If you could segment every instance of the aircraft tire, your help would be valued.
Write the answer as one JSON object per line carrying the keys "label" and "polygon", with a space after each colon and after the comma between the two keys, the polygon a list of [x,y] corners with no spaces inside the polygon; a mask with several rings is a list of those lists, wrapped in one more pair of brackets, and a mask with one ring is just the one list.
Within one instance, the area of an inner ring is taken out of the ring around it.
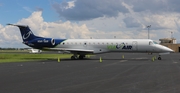
{"label": "aircraft tire", "polygon": [[161,60],[161,57],[158,57],[158,60]]}
{"label": "aircraft tire", "polygon": [[75,60],[76,59],[75,56],[71,56],[71,60]]}
{"label": "aircraft tire", "polygon": [[83,55],[79,55],[79,59],[82,59],[86,56]]}

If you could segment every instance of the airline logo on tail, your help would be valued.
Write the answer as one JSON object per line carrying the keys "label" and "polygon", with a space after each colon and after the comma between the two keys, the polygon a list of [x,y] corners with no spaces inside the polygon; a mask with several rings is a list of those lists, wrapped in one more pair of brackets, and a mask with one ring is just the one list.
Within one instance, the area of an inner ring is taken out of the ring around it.
{"label": "airline logo on tail", "polygon": [[32,33],[32,31],[28,31],[30,32],[24,34],[23,37],[24,40],[28,38],[29,38],[29,37]]}

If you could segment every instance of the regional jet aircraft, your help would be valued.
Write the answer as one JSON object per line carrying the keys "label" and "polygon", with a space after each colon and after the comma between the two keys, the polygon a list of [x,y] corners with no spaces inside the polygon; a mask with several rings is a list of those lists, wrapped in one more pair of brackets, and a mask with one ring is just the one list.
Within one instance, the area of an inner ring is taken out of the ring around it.
{"label": "regional jet aircraft", "polygon": [[152,40],[150,39],[59,39],[47,38],[36,36],[33,33],[28,26],[23,25],[19,25],[9,24],[7,25],[17,26],[20,30],[24,45],[25,43],[26,45],[36,49],[54,51],[60,51],[63,53],[72,53],[71,59],[82,59],[88,54],[109,53],[107,52],[124,52],[143,53],[159,53],[159,56],[158,59],[161,60],[161,56],[160,55],[165,54],[169,54],[167,53],[173,52],[173,50],[169,48],[158,44]]}

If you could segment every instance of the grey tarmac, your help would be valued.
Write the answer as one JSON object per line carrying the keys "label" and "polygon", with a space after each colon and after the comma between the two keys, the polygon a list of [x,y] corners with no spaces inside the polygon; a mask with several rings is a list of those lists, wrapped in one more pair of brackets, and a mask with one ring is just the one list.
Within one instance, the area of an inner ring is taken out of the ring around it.
{"label": "grey tarmac", "polygon": [[[0,93],[180,93],[180,53],[174,53],[167,55],[162,56],[162,60],[156,60],[152,61],[152,57],[156,55],[151,55],[139,53],[109,53],[107,54],[100,54],[84,60],[78,60],[62,59],[59,63],[57,60],[41,61],[36,62],[4,63],[0,64]],[[102,58],[102,62],[98,62],[100,57]],[[124,54],[124,60],[122,57]]]}

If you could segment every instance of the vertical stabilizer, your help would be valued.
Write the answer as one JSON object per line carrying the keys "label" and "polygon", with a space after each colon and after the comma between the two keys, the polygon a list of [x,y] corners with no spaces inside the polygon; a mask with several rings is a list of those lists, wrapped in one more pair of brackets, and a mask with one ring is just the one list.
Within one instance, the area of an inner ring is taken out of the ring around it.
{"label": "vertical stabilizer", "polygon": [[33,33],[28,26],[22,25],[6,24],[8,25],[17,26],[20,30],[20,31],[23,41],[29,41],[34,39],[37,38]]}

